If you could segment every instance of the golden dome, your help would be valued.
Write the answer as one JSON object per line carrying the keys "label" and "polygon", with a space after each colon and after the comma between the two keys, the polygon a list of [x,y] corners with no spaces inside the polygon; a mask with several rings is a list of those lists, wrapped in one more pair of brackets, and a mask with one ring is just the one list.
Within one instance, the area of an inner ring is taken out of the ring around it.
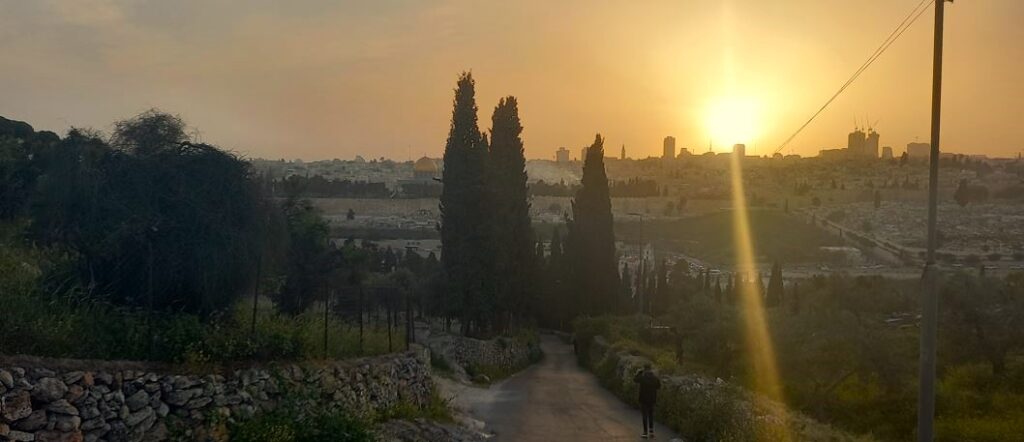
{"label": "golden dome", "polygon": [[416,173],[427,173],[434,174],[438,172],[438,167],[435,161],[427,157],[422,157],[414,163],[413,171]]}

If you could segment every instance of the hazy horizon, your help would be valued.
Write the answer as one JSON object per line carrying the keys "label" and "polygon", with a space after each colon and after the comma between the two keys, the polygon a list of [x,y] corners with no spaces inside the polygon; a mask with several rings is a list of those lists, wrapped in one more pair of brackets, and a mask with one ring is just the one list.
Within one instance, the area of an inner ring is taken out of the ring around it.
{"label": "hazy horizon", "polygon": [[[749,154],[771,154],[864,60],[920,0],[868,0],[857,3],[790,1],[659,2],[641,5],[589,2],[474,3],[469,1],[350,3],[303,1],[284,6],[273,2],[194,1],[176,2],[91,0],[81,1],[0,2],[0,76],[0,115],[61,133],[73,125],[109,131],[112,122],[153,107],[181,115],[207,141],[252,157],[315,160],[359,156],[402,160],[442,154],[449,123],[453,88],[459,71],[471,70],[476,78],[480,125],[485,130],[499,96],[519,97],[527,158],[551,159],[558,147],[567,146],[575,157],[596,131],[605,135],[608,154],[616,156],[624,143],[631,158],[660,155],[663,136],[674,135],[678,146],[702,154],[715,134],[715,151],[728,151],[733,142],[746,142]],[[1024,88],[1017,83],[1024,66],[1023,32],[1024,2],[963,2],[947,7],[943,123],[943,151],[1010,157],[1024,149]],[[901,153],[908,142],[929,140],[932,15],[927,13],[783,152],[808,156],[824,148],[844,147],[854,124],[873,125],[881,134],[881,144]],[[749,114],[748,121],[709,121],[738,113]]]}

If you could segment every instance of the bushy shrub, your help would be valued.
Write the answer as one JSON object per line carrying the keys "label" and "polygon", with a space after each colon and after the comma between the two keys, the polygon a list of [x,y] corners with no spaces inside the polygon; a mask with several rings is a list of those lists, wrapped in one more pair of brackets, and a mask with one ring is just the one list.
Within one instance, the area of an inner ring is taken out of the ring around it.
{"label": "bushy shrub", "polygon": [[[141,309],[115,306],[97,299],[75,285],[60,282],[52,269],[63,265],[67,258],[63,254],[29,247],[21,243],[8,226],[0,226],[0,305],[3,317],[0,321],[0,351],[7,354],[26,354],[39,356],[121,360],[150,360],[204,364],[232,361],[337,358],[388,353],[387,331],[366,326],[361,347],[358,330],[338,318],[331,318],[328,327],[328,346],[326,355],[323,348],[324,320],[322,312],[311,311],[295,316],[278,315],[266,301],[261,303],[257,312],[256,327],[252,329],[251,301],[244,300],[228,311],[203,318],[193,314],[163,311],[151,312]],[[401,331],[395,331],[392,350],[402,349]]]}
{"label": "bushy shrub", "polygon": [[324,412],[306,416],[286,410],[261,415],[233,426],[230,433],[230,440],[241,442],[370,442],[376,440],[368,423],[351,417],[339,412]]}

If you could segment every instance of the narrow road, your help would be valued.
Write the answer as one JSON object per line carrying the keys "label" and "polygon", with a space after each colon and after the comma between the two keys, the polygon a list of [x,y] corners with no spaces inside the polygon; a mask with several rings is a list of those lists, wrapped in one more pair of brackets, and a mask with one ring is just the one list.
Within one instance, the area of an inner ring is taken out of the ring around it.
{"label": "narrow road", "polygon": [[[483,422],[485,431],[495,433],[495,441],[639,441],[642,430],[640,411],[630,407],[599,385],[596,377],[578,366],[571,346],[550,335],[542,335],[542,346],[545,356],[540,363],[488,388],[477,388],[446,382],[444,388],[448,394],[454,394],[454,404]],[[677,437],[659,424],[656,428],[657,440],[668,441]]]}

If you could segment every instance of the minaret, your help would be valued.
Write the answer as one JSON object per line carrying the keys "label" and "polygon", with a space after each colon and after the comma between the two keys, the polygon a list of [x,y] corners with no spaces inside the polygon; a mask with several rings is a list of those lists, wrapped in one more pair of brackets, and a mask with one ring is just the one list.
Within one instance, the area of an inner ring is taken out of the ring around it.
{"label": "minaret", "polygon": [[620,158],[621,160],[625,160],[626,158],[626,151],[625,146],[623,143],[621,150]]}

